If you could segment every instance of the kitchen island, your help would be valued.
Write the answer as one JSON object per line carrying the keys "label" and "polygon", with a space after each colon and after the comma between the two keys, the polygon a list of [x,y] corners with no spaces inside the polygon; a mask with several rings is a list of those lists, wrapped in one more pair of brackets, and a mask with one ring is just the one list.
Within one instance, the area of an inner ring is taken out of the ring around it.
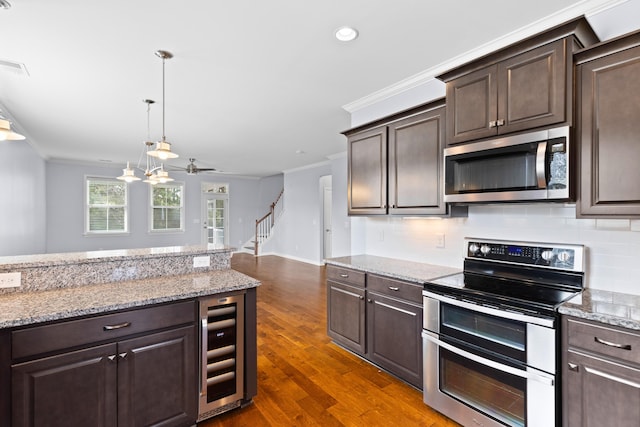
{"label": "kitchen island", "polygon": [[244,401],[249,402],[256,392],[255,305],[255,288],[260,284],[257,280],[230,269],[231,247],[188,246],[179,247],[21,256],[0,258],[0,273],[19,273],[20,287],[0,289],[0,395],[12,397],[0,401],[0,425],[99,425],[193,425],[198,415],[198,399],[200,380],[199,300],[241,294],[244,299]]}

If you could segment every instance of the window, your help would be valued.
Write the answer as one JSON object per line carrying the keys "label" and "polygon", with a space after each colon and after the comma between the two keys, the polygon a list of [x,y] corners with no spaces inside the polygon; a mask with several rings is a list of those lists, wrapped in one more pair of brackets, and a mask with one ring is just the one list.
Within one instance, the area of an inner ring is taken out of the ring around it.
{"label": "window", "polygon": [[115,179],[106,178],[86,177],[86,213],[85,232],[91,234],[105,234],[124,233],[128,232],[128,208],[127,204],[128,198],[126,183]]}
{"label": "window", "polygon": [[173,184],[158,184],[152,187],[151,192],[151,231],[179,231],[183,230],[183,199],[184,188],[183,184]]}

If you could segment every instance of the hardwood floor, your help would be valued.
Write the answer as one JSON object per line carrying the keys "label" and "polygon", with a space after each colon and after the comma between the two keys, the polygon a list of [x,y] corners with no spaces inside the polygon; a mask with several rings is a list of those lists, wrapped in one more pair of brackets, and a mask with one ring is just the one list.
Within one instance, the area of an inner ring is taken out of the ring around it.
{"label": "hardwood floor", "polygon": [[234,269],[261,280],[262,284],[257,290],[258,366],[258,393],[253,404],[202,422],[198,427],[239,426],[401,426],[453,427],[458,425],[422,403],[422,393],[331,342],[326,334],[326,289],[324,268],[275,256],[254,257],[247,254],[234,254],[231,263]]}

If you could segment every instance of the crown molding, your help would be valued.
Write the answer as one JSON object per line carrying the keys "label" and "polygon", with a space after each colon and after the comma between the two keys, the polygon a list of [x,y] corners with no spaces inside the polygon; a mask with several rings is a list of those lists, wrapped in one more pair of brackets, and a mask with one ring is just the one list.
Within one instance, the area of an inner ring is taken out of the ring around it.
{"label": "crown molding", "polygon": [[560,24],[583,15],[587,18],[628,1],[629,0],[584,0],[561,10],[555,13],[464,53],[394,84],[379,90],[359,99],[342,106],[347,112],[352,113],[408,91],[434,80],[436,76],[473,60],[510,45]]}

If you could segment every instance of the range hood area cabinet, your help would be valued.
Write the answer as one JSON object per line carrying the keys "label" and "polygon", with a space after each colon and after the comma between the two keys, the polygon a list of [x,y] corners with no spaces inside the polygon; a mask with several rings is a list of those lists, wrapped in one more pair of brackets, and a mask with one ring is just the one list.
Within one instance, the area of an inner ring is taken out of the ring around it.
{"label": "range hood area cabinet", "polygon": [[584,218],[640,218],[640,122],[640,31],[636,31],[577,53],[575,57],[577,82],[577,94],[576,105],[579,110],[577,132],[580,143],[580,158],[581,180],[580,195],[577,205],[577,216]]}
{"label": "range hood area cabinet", "polygon": [[461,215],[466,216],[466,207],[455,207],[452,212],[443,199],[443,161],[442,156],[445,138],[445,107],[442,99],[432,103],[352,129],[343,133],[348,139],[348,215],[432,215],[436,216]]}
{"label": "range hood area cabinet", "polygon": [[573,52],[597,42],[597,37],[586,20],[582,17],[546,31],[438,76],[446,85],[447,125],[447,146],[537,128],[560,124],[573,125]]}

